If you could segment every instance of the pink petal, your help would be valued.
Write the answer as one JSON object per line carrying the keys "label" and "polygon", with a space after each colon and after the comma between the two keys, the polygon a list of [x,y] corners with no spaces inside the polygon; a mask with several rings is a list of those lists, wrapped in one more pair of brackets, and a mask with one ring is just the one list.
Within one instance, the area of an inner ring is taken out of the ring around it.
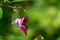
{"label": "pink petal", "polygon": [[18,21],[21,19],[19,18],[18,18],[14,20],[13,19],[12,24],[18,24]]}
{"label": "pink petal", "polygon": [[27,34],[28,27],[24,25],[21,25],[21,29],[24,33],[26,36]]}
{"label": "pink petal", "polygon": [[18,19],[13,20],[12,23],[13,24],[21,25],[23,22],[20,18],[16,18]]}
{"label": "pink petal", "polygon": [[25,23],[28,21],[28,16],[24,16],[22,19],[24,24]]}

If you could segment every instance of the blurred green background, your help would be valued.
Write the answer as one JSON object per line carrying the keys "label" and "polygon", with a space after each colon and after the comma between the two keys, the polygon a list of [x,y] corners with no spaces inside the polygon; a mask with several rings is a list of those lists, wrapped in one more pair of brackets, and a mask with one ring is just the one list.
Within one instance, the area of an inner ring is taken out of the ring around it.
{"label": "blurred green background", "polygon": [[[60,40],[60,0],[0,0],[0,40]],[[26,24],[28,27],[28,34],[26,37],[24,34],[20,29],[21,28],[17,25],[13,25],[12,23],[12,19],[13,20],[20,17],[21,18],[25,16],[26,14],[28,17],[28,22]]]}

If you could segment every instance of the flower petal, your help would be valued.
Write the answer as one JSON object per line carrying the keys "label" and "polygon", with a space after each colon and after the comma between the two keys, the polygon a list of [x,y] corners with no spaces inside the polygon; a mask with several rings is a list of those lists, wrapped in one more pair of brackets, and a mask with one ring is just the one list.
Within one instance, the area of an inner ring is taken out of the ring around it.
{"label": "flower petal", "polygon": [[22,18],[23,22],[24,23],[28,21],[28,16],[25,16]]}
{"label": "flower petal", "polygon": [[18,19],[13,20],[12,23],[13,24],[21,25],[23,22],[20,18],[16,18]]}
{"label": "flower petal", "polygon": [[24,33],[26,36],[27,34],[28,27],[24,25],[21,25],[21,29]]}

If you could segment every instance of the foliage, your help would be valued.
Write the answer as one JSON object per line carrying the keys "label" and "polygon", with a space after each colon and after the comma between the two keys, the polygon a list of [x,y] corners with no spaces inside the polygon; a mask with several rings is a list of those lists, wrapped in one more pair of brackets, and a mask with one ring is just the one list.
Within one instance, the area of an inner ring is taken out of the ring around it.
{"label": "foliage", "polygon": [[0,20],[2,16],[2,12],[3,12],[1,7],[0,10]]}
{"label": "foliage", "polygon": [[[60,40],[60,1],[58,0],[0,0],[0,40],[39,40],[37,39],[42,40]],[[12,20],[16,20],[15,19],[20,17],[21,18],[24,16],[27,15],[29,20],[28,19],[28,23],[25,24],[28,26],[28,32],[27,36],[24,35],[21,29],[20,31],[20,27],[17,25],[12,25]]]}

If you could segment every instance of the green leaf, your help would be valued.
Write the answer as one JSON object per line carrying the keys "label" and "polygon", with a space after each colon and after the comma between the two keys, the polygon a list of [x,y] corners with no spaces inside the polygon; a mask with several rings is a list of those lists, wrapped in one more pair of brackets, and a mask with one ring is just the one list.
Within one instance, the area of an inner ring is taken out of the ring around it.
{"label": "green leaf", "polygon": [[7,0],[4,0],[4,2],[7,2]]}
{"label": "green leaf", "polygon": [[2,8],[0,6],[0,20],[2,17]]}
{"label": "green leaf", "polygon": [[28,0],[15,0],[12,2],[17,2],[26,1]]}

